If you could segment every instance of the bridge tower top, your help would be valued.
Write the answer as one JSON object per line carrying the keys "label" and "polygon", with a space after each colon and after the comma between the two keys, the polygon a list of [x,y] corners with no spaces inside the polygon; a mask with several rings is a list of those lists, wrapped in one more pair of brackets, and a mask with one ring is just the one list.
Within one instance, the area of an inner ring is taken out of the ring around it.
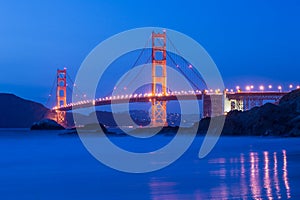
{"label": "bridge tower top", "polygon": [[62,106],[66,107],[65,106],[67,105],[67,101],[66,88],[67,87],[66,78],[67,75],[66,68],[62,69],[64,70],[57,70],[57,76],[56,99],[56,104],[57,108],[58,108]]}
{"label": "bridge tower top", "polygon": [[166,61],[166,32],[160,33],[156,33],[152,32],[152,94],[154,95],[157,91],[157,85],[161,85],[161,90],[162,95],[166,95],[167,93],[167,82]]}

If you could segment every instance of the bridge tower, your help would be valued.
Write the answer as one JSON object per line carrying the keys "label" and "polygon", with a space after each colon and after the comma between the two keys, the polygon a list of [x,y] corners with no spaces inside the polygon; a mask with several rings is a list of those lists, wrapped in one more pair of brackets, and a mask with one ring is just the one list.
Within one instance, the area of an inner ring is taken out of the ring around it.
{"label": "bridge tower", "polygon": [[[161,95],[166,97],[167,93],[167,81],[166,58],[166,33],[165,31],[162,33],[158,33],[152,32],[152,95],[154,96],[158,93],[157,91],[159,85],[161,88]],[[151,126],[155,127],[160,126],[167,126],[167,109],[166,111],[167,105],[167,101],[159,101],[153,97],[152,101],[151,114]]]}
{"label": "bridge tower", "polygon": [[[57,78],[56,97],[56,107],[58,108],[62,106],[66,106],[67,104],[66,88],[67,84],[66,79],[67,74],[66,69],[65,67],[63,70],[57,70]],[[57,122],[60,124],[65,124],[66,120],[66,111],[62,111],[56,110],[57,116]]]}

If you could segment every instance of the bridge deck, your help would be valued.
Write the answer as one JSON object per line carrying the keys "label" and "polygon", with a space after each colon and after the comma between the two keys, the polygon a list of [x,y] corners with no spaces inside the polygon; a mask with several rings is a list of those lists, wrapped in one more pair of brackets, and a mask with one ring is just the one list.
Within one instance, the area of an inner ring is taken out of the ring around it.
{"label": "bridge deck", "polygon": [[[67,111],[84,108],[96,106],[100,106],[114,104],[134,103],[137,102],[150,102],[154,99],[161,101],[187,100],[203,100],[203,96],[222,95],[224,93],[207,93],[203,95],[202,93],[195,93],[191,94],[187,94],[160,96],[162,95],[154,96],[140,96],[142,95],[132,97],[127,95],[122,97],[109,97],[93,100],[87,100],[74,103],[66,104],[68,105],[60,108],[55,107],[54,110],[63,111]],[[272,91],[268,92],[260,91],[256,92],[252,91],[253,92],[230,92],[226,93],[226,99],[231,100],[255,99],[270,100],[277,100],[288,92],[280,92]]]}

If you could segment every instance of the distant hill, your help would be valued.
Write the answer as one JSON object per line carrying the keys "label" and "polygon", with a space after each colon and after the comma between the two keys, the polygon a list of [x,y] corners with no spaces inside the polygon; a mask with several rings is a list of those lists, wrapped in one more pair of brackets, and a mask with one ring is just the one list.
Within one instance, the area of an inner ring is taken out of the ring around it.
{"label": "distant hill", "polygon": [[0,128],[30,128],[33,123],[34,122],[38,121],[46,117],[49,111],[50,110],[45,107],[42,104],[27,100],[21,98],[16,96],[16,95],[4,93],[0,93]]}
{"label": "distant hill", "polygon": [[[81,125],[95,123],[93,116],[97,115],[96,116],[98,120],[98,122],[104,125],[109,127],[124,126],[132,126],[136,125],[141,126],[146,126],[150,124],[151,120],[148,111],[142,110],[131,110],[130,113],[130,118],[128,118],[128,113],[124,112],[115,113],[104,111],[98,111],[91,113],[87,116],[83,115],[81,115],[75,112],[74,114],[77,115],[77,125]],[[180,122],[182,116],[180,114],[176,113],[168,113],[167,116],[167,120],[169,125],[172,126],[177,126],[181,123]],[[67,118],[69,122],[69,126],[74,126],[73,122],[73,118],[72,113],[68,114]],[[188,115],[183,117],[188,121],[188,119],[192,119],[196,118],[192,115]],[[118,119],[118,124],[115,120],[115,117],[119,118]],[[189,123],[191,124],[197,120],[193,120]]]}
{"label": "distant hill", "polygon": [[[112,112],[102,111],[98,111],[90,113],[88,116],[82,115],[78,113],[77,114],[75,110],[74,114],[77,116],[77,125],[81,125],[90,124],[98,122],[105,125],[106,126],[112,127],[121,126],[127,126],[134,125],[132,121],[128,120],[128,116],[127,113],[123,112],[113,114]],[[148,112],[141,110],[134,110],[130,112],[130,115],[133,121],[138,125],[142,125],[144,126],[149,124],[150,120]],[[68,125],[70,126],[74,126],[72,113],[68,113],[68,114],[67,118],[69,122]],[[121,123],[117,123],[114,118],[114,116],[119,118],[120,122]],[[96,115],[96,117],[97,121],[96,122],[94,117]]]}

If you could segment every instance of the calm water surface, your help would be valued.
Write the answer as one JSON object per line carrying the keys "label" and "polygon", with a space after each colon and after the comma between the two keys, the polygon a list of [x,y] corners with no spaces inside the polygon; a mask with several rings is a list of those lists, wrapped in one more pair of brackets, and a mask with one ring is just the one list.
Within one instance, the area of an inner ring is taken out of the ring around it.
{"label": "calm water surface", "polygon": [[[2,130],[0,132],[0,199],[152,199],[156,200],[165,199],[177,200],[186,199],[300,199],[300,138],[236,137],[225,137],[221,138],[212,152],[202,160],[197,157],[203,138],[198,136],[187,152],[178,160],[166,168],[155,172],[143,174],[131,174],[119,172],[109,168],[100,163],[90,155],[76,135],[60,135],[54,131],[37,131],[31,132],[27,130]],[[156,137],[147,145],[129,137],[111,137],[112,141],[125,148],[139,152],[147,151],[152,148],[159,148],[164,144],[170,141],[171,137],[161,136]]]}

